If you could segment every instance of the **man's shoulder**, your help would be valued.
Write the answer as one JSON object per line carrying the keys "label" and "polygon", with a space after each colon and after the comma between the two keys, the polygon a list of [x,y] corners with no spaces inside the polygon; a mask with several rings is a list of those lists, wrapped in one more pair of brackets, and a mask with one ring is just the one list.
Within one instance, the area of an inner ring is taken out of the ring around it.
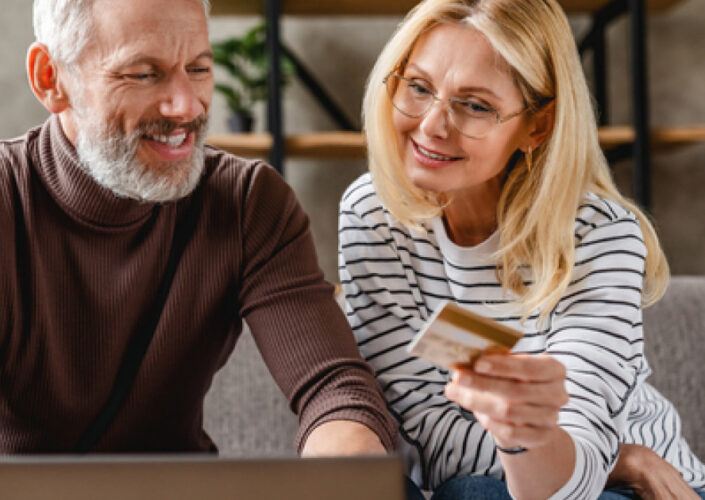
{"label": "man's shoulder", "polygon": [[240,204],[247,204],[264,197],[271,199],[293,196],[293,192],[277,171],[261,159],[246,159],[210,146],[205,146],[205,169],[203,181],[206,190],[209,196],[216,196],[224,201],[228,200]]}
{"label": "man's shoulder", "polygon": [[260,161],[247,159],[232,154],[212,146],[206,145],[204,149],[205,155],[205,173],[209,182],[212,177],[214,180],[233,179],[233,180],[245,178],[250,174]]}
{"label": "man's shoulder", "polygon": [[0,200],[9,201],[10,193],[13,185],[17,185],[20,178],[27,176],[31,163],[30,152],[34,145],[38,136],[41,127],[35,127],[22,136],[9,139],[0,140]]}
{"label": "man's shoulder", "polygon": [[0,178],[4,178],[12,173],[11,171],[28,165],[29,161],[28,155],[31,147],[38,137],[41,127],[36,127],[31,129],[23,135],[18,137],[0,140]]}

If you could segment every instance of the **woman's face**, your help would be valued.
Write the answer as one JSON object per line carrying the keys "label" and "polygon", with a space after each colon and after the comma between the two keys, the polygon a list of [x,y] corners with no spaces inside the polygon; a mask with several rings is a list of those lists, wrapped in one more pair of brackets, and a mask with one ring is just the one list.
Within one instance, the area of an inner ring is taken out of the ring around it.
{"label": "woman's face", "polygon": [[[431,191],[453,195],[481,193],[486,186],[504,172],[511,156],[519,148],[525,150],[529,143],[530,120],[525,112],[501,124],[494,124],[482,138],[470,138],[460,133],[451,122],[448,109],[444,102],[436,101],[425,115],[414,118],[407,116],[395,109],[393,113],[393,121],[407,175],[415,186]],[[451,97],[460,97],[486,109],[493,108],[502,118],[522,110],[525,106],[521,93],[515,84],[506,64],[496,53],[483,35],[471,28],[453,24],[442,24],[431,29],[419,38],[409,58],[403,76],[431,91],[443,101]]]}

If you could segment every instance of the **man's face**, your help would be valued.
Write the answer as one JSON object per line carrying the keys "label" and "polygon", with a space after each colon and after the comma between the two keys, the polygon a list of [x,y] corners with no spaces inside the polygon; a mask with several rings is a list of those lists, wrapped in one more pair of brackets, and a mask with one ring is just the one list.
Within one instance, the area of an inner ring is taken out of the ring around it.
{"label": "man's face", "polygon": [[203,164],[203,142],[213,86],[212,57],[208,40],[207,22],[202,5],[197,0],[97,0],[94,5],[94,35],[81,55],[76,84],[72,86],[72,111],[62,122],[67,135],[74,143],[82,161],[101,184],[121,195],[155,201],[177,198],[189,193],[197,183]]}

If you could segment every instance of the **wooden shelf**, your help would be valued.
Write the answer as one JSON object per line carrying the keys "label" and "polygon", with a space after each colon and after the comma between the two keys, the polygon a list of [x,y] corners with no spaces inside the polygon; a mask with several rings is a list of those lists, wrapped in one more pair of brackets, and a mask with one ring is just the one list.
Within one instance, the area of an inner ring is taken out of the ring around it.
{"label": "wooden shelf", "polygon": [[[316,159],[325,158],[329,159],[340,158],[366,158],[366,148],[363,134],[356,132],[318,132],[286,136],[285,141],[285,149],[288,157],[311,158]],[[272,144],[270,135],[266,133],[256,133],[252,134],[231,134],[213,135],[208,137],[207,143],[211,145],[237,155],[248,157],[267,157]]]}
{"label": "wooden shelf", "polygon": [[[417,4],[420,0],[281,0],[282,13],[286,15],[320,16],[353,15],[402,15],[406,13]],[[255,15],[264,13],[264,0],[211,0],[212,8],[211,15]],[[586,13],[593,12],[605,6],[610,0],[558,0],[567,13]],[[672,7],[683,0],[646,0],[650,11],[660,11]]]}
{"label": "wooden shelf", "polygon": [[[611,0],[558,0],[564,10],[568,13],[587,13],[596,11],[608,4]],[[682,2],[682,0],[647,0],[647,6],[650,11],[662,11],[672,7]]]}
{"label": "wooden shelf", "polygon": [[[286,136],[286,153],[288,157],[319,159],[329,159],[342,158],[353,159],[366,157],[366,148],[363,134],[356,132],[317,132]],[[209,136],[207,142],[211,145],[240,156],[267,158],[272,141],[268,133],[255,133],[253,134],[223,134]],[[663,149],[705,142],[705,125],[661,128],[654,128],[651,133],[651,143],[653,149]],[[600,127],[598,132],[600,143],[603,148],[608,149],[632,142],[636,136],[632,127],[626,126]]]}
{"label": "wooden shelf", "polygon": [[[688,145],[701,142],[705,142],[705,125],[695,125],[691,126],[685,126],[658,128],[652,128],[650,136],[651,145],[653,149],[661,149]],[[608,126],[599,128],[599,140],[603,148],[610,148],[629,143],[635,139],[635,134],[633,128],[629,126]]]}

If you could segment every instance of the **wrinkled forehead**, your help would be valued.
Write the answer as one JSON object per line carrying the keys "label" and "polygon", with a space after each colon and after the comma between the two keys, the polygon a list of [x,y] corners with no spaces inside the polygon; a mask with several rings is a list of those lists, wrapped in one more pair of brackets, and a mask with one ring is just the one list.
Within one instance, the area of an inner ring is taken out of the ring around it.
{"label": "wrinkled forehead", "polygon": [[418,35],[411,45],[404,60],[405,64],[413,56],[418,56],[422,50],[438,57],[443,57],[446,52],[457,53],[464,53],[472,49],[474,53],[481,53],[482,59],[477,61],[486,66],[490,66],[501,72],[512,73],[512,68],[484,34],[473,25],[460,20],[458,21],[445,21],[432,23]]}
{"label": "wrinkled forehead", "polygon": [[206,15],[202,5],[198,0],[95,0],[93,7],[93,35],[87,49],[102,58],[129,58],[141,53],[156,57],[163,55],[167,57],[171,54],[201,53],[208,48],[208,28]]}
{"label": "wrinkled forehead", "polygon": [[439,23],[426,30],[417,38],[410,51],[404,66],[405,73],[409,69],[420,69],[434,79],[434,85],[444,81],[452,87],[468,86],[475,87],[480,86],[493,88],[500,94],[514,94],[518,91],[511,67],[493,46],[485,35],[472,26],[461,23]]}

